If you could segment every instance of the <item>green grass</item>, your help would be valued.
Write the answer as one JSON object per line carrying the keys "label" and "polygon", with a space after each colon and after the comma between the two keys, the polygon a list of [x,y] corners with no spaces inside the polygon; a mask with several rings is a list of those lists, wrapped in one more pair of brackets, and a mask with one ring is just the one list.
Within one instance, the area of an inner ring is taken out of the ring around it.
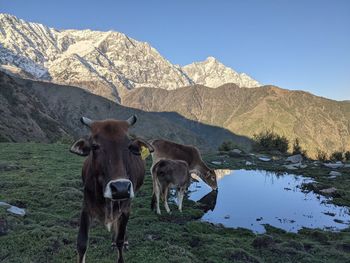
{"label": "green grass", "polygon": [[[130,250],[125,253],[126,262],[230,262],[350,262],[350,230],[335,233],[318,230],[301,230],[298,234],[290,233],[268,226],[266,234],[258,235],[244,229],[228,229],[195,220],[203,214],[198,206],[192,201],[185,200],[183,213],[178,213],[172,205],[173,214],[158,216],[150,211],[151,179],[147,171],[145,183],[133,202],[132,214],[128,226]],[[82,187],[80,175],[83,158],[70,154],[67,145],[59,144],[34,144],[30,143],[20,144],[0,143],[0,163],[15,165],[15,169],[8,171],[0,171],[0,200],[25,208],[28,214],[23,218],[11,215],[4,208],[0,206],[0,222],[7,222],[7,233],[0,236],[0,262],[76,262],[75,244],[78,227],[78,221],[82,199]],[[111,236],[101,224],[95,222],[91,229],[86,262],[115,262],[116,253],[110,250]],[[227,167],[236,167],[239,161],[231,158],[227,163]],[[345,187],[349,188],[348,180]],[[215,157],[208,156],[208,160]]]}

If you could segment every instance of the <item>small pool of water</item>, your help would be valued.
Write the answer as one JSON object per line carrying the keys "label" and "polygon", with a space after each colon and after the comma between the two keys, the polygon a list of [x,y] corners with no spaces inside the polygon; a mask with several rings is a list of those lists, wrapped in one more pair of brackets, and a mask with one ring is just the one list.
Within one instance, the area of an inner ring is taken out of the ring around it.
{"label": "small pool of water", "polygon": [[296,232],[303,227],[336,230],[347,228],[350,222],[349,208],[330,204],[330,199],[313,192],[305,193],[301,191],[301,185],[312,181],[311,179],[300,176],[287,174],[279,175],[270,172],[254,170],[218,170],[218,184],[219,188],[218,192],[210,191],[210,188],[201,181],[200,182],[192,183],[189,189],[189,198],[204,204],[205,214],[202,218],[202,220],[218,224],[219,223],[227,227],[238,227],[247,228],[259,233],[265,232],[264,224],[269,224],[275,227],[283,229],[290,232]]}

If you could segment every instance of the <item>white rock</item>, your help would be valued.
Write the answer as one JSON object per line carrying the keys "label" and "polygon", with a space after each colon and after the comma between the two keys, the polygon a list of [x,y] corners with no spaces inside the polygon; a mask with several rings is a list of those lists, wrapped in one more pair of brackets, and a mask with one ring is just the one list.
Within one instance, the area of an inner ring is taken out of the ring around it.
{"label": "white rock", "polygon": [[340,168],[341,168],[345,165],[344,164],[340,162],[341,163],[323,163],[323,165],[329,168],[335,169]]}
{"label": "white rock", "polygon": [[271,161],[271,159],[266,157],[259,157],[258,159],[262,161],[267,162]]}
{"label": "white rock", "polygon": [[303,158],[301,154],[296,154],[298,155],[294,155],[287,158],[286,160],[293,163],[299,163],[303,161]]}
{"label": "white rock", "polygon": [[253,165],[253,163],[249,161],[246,161],[245,165],[249,166]]}
{"label": "white rock", "polygon": [[283,165],[284,167],[290,170],[294,170],[298,169],[295,165],[291,164],[289,165]]}
{"label": "white rock", "polygon": [[16,207],[17,206],[12,206],[6,210],[9,212],[20,216],[24,216],[26,213],[24,209]]}
{"label": "white rock", "polygon": [[242,151],[238,149],[234,149],[230,151],[234,153],[241,154],[242,152]]}
{"label": "white rock", "polygon": [[0,206],[6,207],[10,207],[11,205],[5,202],[0,202]]}
{"label": "white rock", "polygon": [[332,171],[328,174],[331,176],[341,176],[342,174],[340,172],[334,171]]}
{"label": "white rock", "polygon": [[332,194],[336,192],[338,190],[334,187],[329,188],[320,190],[320,193],[327,194]]}

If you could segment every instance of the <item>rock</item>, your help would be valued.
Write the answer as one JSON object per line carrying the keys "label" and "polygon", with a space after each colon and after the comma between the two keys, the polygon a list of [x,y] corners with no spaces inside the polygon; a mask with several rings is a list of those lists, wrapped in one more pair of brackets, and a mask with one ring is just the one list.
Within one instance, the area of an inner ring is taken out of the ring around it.
{"label": "rock", "polygon": [[271,159],[267,157],[259,157],[258,159],[264,162],[268,162],[272,160]]}
{"label": "rock", "polygon": [[11,205],[5,202],[0,201],[0,208],[1,206],[6,207],[10,207]]}
{"label": "rock", "polygon": [[16,207],[17,206],[11,206],[11,207],[7,209],[7,211],[13,214],[15,214],[21,216],[25,216],[26,213],[24,209]]}
{"label": "rock", "polygon": [[319,191],[320,193],[324,194],[331,195],[335,193],[336,193],[337,189],[334,187],[330,187],[332,188],[323,189]]}
{"label": "rock", "polygon": [[303,160],[303,158],[301,154],[297,154],[292,156],[291,156],[286,159],[286,161],[294,163],[301,163]]}
{"label": "rock", "polygon": [[340,168],[341,168],[345,165],[343,163],[339,162],[335,163],[323,163],[323,165],[329,168],[335,169]]}
{"label": "rock", "polygon": [[340,172],[334,171],[332,171],[328,174],[331,176],[341,176],[342,174]]}
{"label": "rock", "polygon": [[345,168],[350,168],[350,164],[346,164],[342,167]]}
{"label": "rock", "polygon": [[284,167],[290,170],[296,170],[299,168],[292,164],[289,165],[283,165]]}
{"label": "rock", "polygon": [[222,162],[220,161],[212,161],[211,163],[215,165],[222,165]]}
{"label": "rock", "polygon": [[248,166],[254,165],[253,164],[253,163],[249,161],[246,161],[245,165]]}
{"label": "rock", "polygon": [[290,170],[295,170],[299,168],[303,169],[307,167],[307,166],[306,164],[298,163],[293,163],[295,164],[284,165],[284,167]]}
{"label": "rock", "polygon": [[238,149],[234,149],[230,151],[234,153],[241,154],[242,152],[242,151]]}

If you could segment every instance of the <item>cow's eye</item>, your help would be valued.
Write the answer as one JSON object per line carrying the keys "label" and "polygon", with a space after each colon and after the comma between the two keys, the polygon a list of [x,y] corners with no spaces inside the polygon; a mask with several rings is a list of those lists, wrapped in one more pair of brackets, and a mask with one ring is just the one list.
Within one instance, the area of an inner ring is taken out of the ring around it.
{"label": "cow's eye", "polygon": [[98,144],[94,143],[91,145],[91,149],[94,151],[98,150],[100,147]]}

